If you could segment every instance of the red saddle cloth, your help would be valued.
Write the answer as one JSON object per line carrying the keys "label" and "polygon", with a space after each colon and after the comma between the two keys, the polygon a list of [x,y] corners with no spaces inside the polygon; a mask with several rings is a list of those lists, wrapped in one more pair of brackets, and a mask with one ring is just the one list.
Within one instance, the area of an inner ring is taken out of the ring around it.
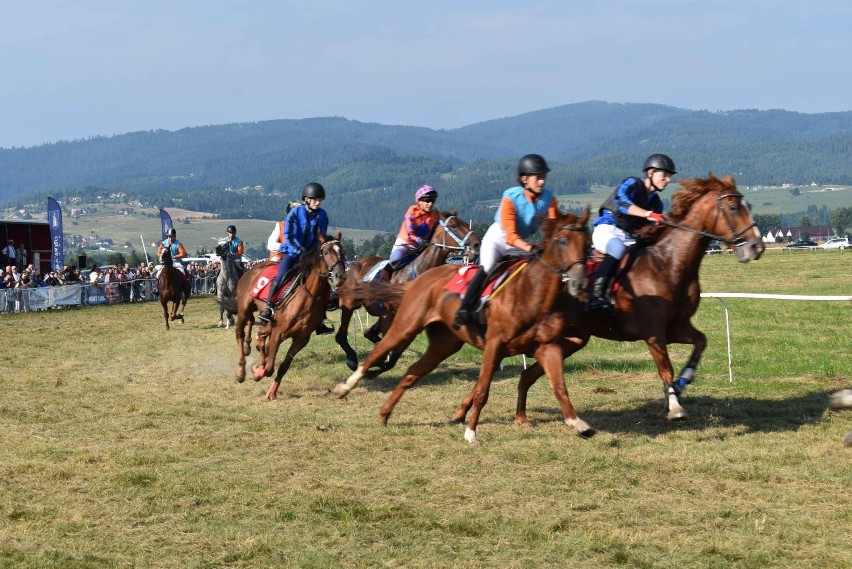
{"label": "red saddle cloth", "polygon": [[[476,273],[479,267],[478,265],[466,265],[459,268],[455,275],[443,288],[448,291],[456,294],[463,295],[467,288],[470,281]],[[490,280],[483,288],[480,294],[481,298],[485,299],[489,297],[494,291],[506,278],[510,274],[519,268],[525,261],[519,260],[509,266],[495,278]]]}
{"label": "red saddle cloth", "polygon": [[[250,292],[252,297],[257,299],[266,300],[270,287],[277,275],[278,267],[278,263],[272,263],[264,268],[260,276],[256,279],[253,287]],[[284,285],[277,291],[275,297],[272,299],[274,303],[278,302],[298,274],[292,278],[286,281]]]}

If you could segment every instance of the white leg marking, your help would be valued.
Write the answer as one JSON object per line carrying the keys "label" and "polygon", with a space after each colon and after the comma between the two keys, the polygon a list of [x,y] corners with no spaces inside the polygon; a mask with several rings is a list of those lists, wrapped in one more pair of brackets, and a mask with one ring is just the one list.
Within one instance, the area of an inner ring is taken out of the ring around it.
{"label": "white leg marking", "polygon": [[472,430],[468,427],[466,427],[465,430],[464,437],[467,442],[473,445],[476,440],[476,434],[474,430]]}
{"label": "white leg marking", "polygon": [[580,434],[587,432],[591,429],[589,425],[583,420],[579,418],[573,419],[565,419],[565,423],[569,426],[574,429],[575,433]]}

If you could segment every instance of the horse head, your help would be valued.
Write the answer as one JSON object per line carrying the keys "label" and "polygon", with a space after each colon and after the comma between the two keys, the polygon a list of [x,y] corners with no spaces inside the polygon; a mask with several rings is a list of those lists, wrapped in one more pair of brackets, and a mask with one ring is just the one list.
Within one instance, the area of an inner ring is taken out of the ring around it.
{"label": "horse head", "polygon": [[327,279],[331,287],[335,289],[342,285],[345,279],[346,266],[345,255],[341,243],[342,233],[338,231],[335,238],[324,236],[320,246],[320,256],[324,266],[321,270],[321,275]]}
{"label": "horse head", "polygon": [[432,236],[431,244],[452,251],[458,251],[466,260],[473,261],[479,256],[481,244],[480,238],[474,234],[469,225],[457,216],[456,209],[448,212],[439,212],[439,224]]}
{"label": "horse head", "polygon": [[225,259],[228,255],[228,244],[225,242],[219,242],[215,248],[215,252],[218,257]]}
{"label": "horse head", "polygon": [[698,179],[686,180],[679,182],[684,189],[675,193],[672,199],[671,217],[676,220],[683,219],[683,225],[672,223],[667,224],[689,229],[692,224],[699,225],[694,231],[706,237],[722,241],[735,250],[739,261],[743,263],[759,259],[765,249],[760,231],[754,221],[749,204],[737,189],[733,177],[717,178],[711,172],[707,179]]}
{"label": "horse head", "polygon": [[542,227],[544,238],[541,259],[554,270],[559,273],[570,295],[575,297],[581,294],[585,287],[585,280],[586,260],[591,241],[587,225],[590,214],[588,205],[580,217],[570,213],[560,214],[557,218],[544,221]]}
{"label": "horse head", "polygon": [[170,251],[169,247],[163,247],[160,252],[159,257],[159,261],[161,265],[166,266],[173,266],[173,260]]}

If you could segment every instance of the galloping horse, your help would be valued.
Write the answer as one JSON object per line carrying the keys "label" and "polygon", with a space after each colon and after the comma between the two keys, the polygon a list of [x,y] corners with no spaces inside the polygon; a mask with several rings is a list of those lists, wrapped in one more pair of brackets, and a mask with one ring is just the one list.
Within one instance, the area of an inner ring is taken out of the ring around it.
{"label": "galloping horse", "polygon": [[[267,400],[275,399],[281,380],[289,368],[295,356],[307,343],[323,317],[331,287],[339,287],[345,280],[345,257],[340,241],[341,235],[339,231],[334,239],[324,235],[318,244],[304,253],[297,266],[298,275],[294,290],[276,304],[274,320],[262,326],[258,335],[256,346],[261,360],[253,369],[256,381],[272,376],[278,348],[282,341],[292,337],[291,344],[266,395]],[[254,322],[254,313],[265,306],[265,300],[255,297],[274,277],[263,276],[263,269],[272,263],[266,262],[256,266],[243,275],[237,286],[237,306],[236,337],[240,354],[236,380],[240,383],[244,382],[246,357],[251,351],[251,335]]]}
{"label": "galloping horse", "polygon": [[[230,256],[227,243],[221,243],[214,249],[220,260],[220,270],[217,276],[216,285],[217,300],[219,305],[220,318],[217,327],[221,328],[224,326],[227,330],[234,322],[234,317],[237,313],[236,302],[236,291],[239,278],[235,260]],[[224,320],[227,312],[227,322]]]}
{"label": "galloping horse", "polygon": [[[662,379],[669,421],[687,419],[678,397],[692,379],[707,343],[705,335],[694,327],[690,321],[700,302],[699,268],[707,246],[712,239],[720,240],[735,249],[739,261],[743,263],[759,259],[764,250],[761,235],[753,220],[749,207],[730,176],[720,179],[710,174],[708,178],[680,181],[682,189],[673,195],[671,211],[663,224],[644,230],[634,254],[627,256],[613,295],[614,310],[610,318],[584,311],[582,303],[564,295],[563,309],[567,325],[563,350],[566,358],[586,345],[591,336],[620,341],[645,340]],[[522,372],[519,384],[515,423],[527,426],[526,405],[527,392],[546,369],[537,363]],[[694,350],[675,381],[667,346],[672,343],[691,344]]]}
{"label": "galloping horse", "polygon": [[[444,286],[458,274],[458,266],[445,266],[434,268],[409,284],[384,287],[403,296],[393,323],[387,333],[355,372],[343,383],[338,383],[332,391],[339,398],[345,397],[371,368],[393,350],[406,348],[422,330],[426,330],[429,345],[423,356],[409,368],[380,411],[380,424],[385,425],[396,404],[408,388],[467,343],[483,350],[482,362],[473,400],[476,407],[463,436],[471,445],[476,443],[475,431],[481,411],[487,401],[493,373],[504,357],[520,354],[533,355],[544,367],[567,424],[583,435],[590,436],[593,432],[584,421],[577,418],[562,378],[564,316],[562,307],[555,303],[566,286],[570,295],[582,294],[585,275],[586,254],[590,241],[587,225],[589,214],[588,207],[582,217],[566,214],[542,224],[544,250],[540,258],[531,258],[523,268],[506,279],[503,289],[493,292],[486,306],[487,331],[483,335],[477,323],[456,329],[452,326],[459,303],[459,295],[445,290]],[[454,417],[454,421],[463,421],[461,410]]]}
{"label": "galloping horse", "polygon": [[[465,259],[473,260],[479,255],[480,240],[470,229],[469,225],[457,217],[456,210],[446,212],[439,212],[439,222],[425,251],[419,255],[407,266],[394,272],[390,282],[400,284],[413,280],[427,270],[444,264],[448,255],[452,252],[460,252]],[[366,305],[355,291],[356,287],[377,263],[383,260],[379,257],[370,256],[359,260],[347,272],[347,279],[338,291],[341,320],[335,339],[346,355],[348,368],[353,372],[357,367],[357,354],[348,341],[348,330],[354,311],[364,305],[369,314],[380,317],[379,321],[364,334],[373,343],[378,342],[379,334],[387,331],[393,319],[393,308],[380,300]],[[392,354],[391,359],[385,366],[386,370],[392,367],[399,354]]]}
{"label": "galloping horse", "polygon": [[[167,330],[170,329],[169,320],[177,320],[182,323],[184,322],[183,312],[191,291],[190,282],[174,266],[170,251],[167,247],[164,247],[159,258],[162,269],[158,277],[158,288],[160,301],[162,306]],[[171,314],[168,307],[168,302],[172,303]]]}

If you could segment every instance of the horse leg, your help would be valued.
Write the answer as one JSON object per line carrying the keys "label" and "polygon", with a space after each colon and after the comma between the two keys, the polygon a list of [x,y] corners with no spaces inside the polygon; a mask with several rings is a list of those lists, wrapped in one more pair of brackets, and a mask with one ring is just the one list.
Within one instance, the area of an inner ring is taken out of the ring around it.
{"label": "horse leg", "polygon": [[347,366],[352,371],[356,371],[358,362],[357,354],[348,341],[348,333],[349,327],[354,310],[350,307],[341,302],[340,306],[341,312],[341,316],[339,328],[335,335],[336,342],[345,353]]}
{"label": "horse leg", "polygon": [[673,384],[673,370],[667,348],[667,343],[661,343],[661,337],[651,336],[657,338],[657,341],[647,341],[650,352],[657,366],[659,375],[664,383],[664,394],[666,402],[667,418],[672,421],[678,421],[687,419],[687,414],[680,404],[678,395]]}
{"label": "horse leg", "polygon": [[487,402],[494,371],[504,355],[503,347],[499,341],[491,341],[485,345],[483,353],[481,366],[478,380],[473,390],[472,404],[473,403],[471,416],[464,434],[464,439],[471,445],[477,445],[479,444],[476,438],[476,429],[481,412]]}
{"label": "horse leg", "polygon": [[546,344],[539,346],[535,353],[536,360],[541,363],[556,398],[559,403],[565,423],[574,429],[575,433],[585,438],[589,438],[595,434],[595,430],[591,428],[588,424],[577,416],[569,397],[564,379],[563,364],[563,353],[558,344]]}
{"label": "horse leg", "polygon": [[399,400],[407,389],[414,385],[420,378],[434,370],[439,364],[458,351],[464,346],[464,342],[456,337],[444,326],[429,326],[427,330],[428,343],[427,350],[421,358],[409,367],[405,374],[380,410],[379,426],[386,426],[388,419]]}
{"label": "horse leg", "polygon": [[168,330],[170,329],[169,320],[168,304],[167,301],[166,301],[161,298],[161,304],[163,309],[164,317],[166,325],[166,329]]}
{"label": "horse leg", "polygon": [[[545,372],[538,360],[536,361],[531,366],[522,371],[519,382],[518,389],[518,395],[516,408],[515,423],[520,426],[530,426],[531,424],[526,414],[526,407],[528,392],[531,387]],[[588,343],[589,337],[574,337],[564,338],[562,344],[562,359],[563,361],[581,349]]]}
{"label": "horse leg", "polygon": [[358,368],[343,382],[336,384],[331,392],[338,398],[345,398],[367,374],[371,367],[379,363],[394,349],[405,349],[416,337],[423,328],[420,319],[429,307],[418,307],[420,314],[415,313],[410,319],[400,320],[407,323],[395,330],[391,330],[373,349]]}
{"label": "horse leg", "polygon": [[706,335],[695,328],[691,323],[687,323],[682,329],[676,331],[670,335],[670,343],[692,344],[693,349],[687,362],[678,375],[677,379],[673,383],[673,387],[679,396],[693,380],[696,368],[706,347],[707,343]]}
{"label": "horse leg", "polygon": [[[266,394],[265,398],[270,401],[277,398],[277,392],[280,386],[281,381],[288,370],[297,353],[306,346],[315,327],[309,327],[307,333],[303,332],[298,335],[293,337],[291,344],[283,360],[279,366],[277,374]],[[271,350],[271,357],[268,361],[274,363],[274,358],[281,340],[277,335],[276,337],[277,342],[273,346]]]}

